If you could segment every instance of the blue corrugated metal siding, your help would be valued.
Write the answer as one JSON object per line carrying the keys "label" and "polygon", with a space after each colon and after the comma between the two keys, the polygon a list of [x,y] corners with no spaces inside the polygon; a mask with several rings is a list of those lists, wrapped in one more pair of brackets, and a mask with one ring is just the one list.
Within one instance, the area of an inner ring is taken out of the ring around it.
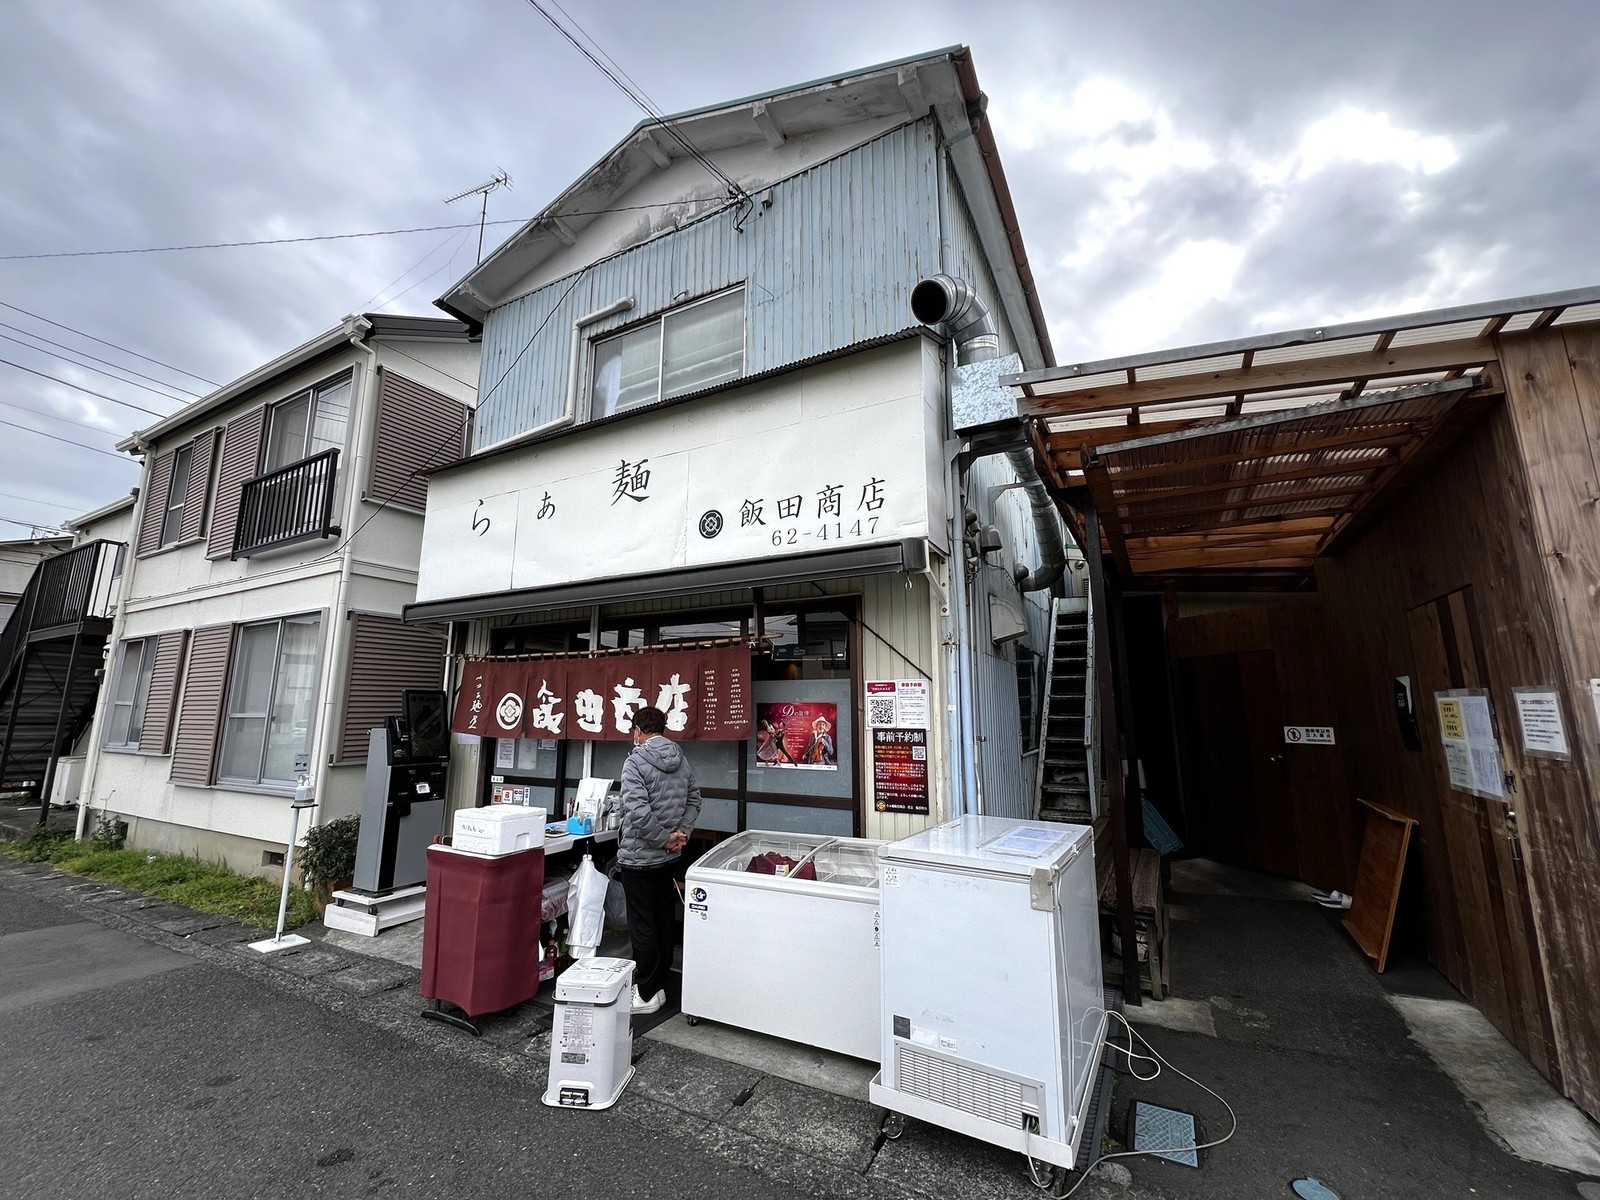
{"label": "blue corrugated metal siding", "polygon": [[755,374],[908,328],[910,291],[920,278],[936,269],[939,255],[936,155],[932,123],[925,120],[894,131],[774,186],[772,207],[757,207],[737,233],[731,211],[716,215],[595,264],[564,301],[571,275],[492,311],[485,324],[481,376],[488,381],[478,413],[473,447],[481,448],[557,419],[565,409],[571,329],[574,319],[626,296],[635,297],[634,309],[588,328],[590,338],[629,325],[682,301],[745,283],[747,310],[746,374]]}

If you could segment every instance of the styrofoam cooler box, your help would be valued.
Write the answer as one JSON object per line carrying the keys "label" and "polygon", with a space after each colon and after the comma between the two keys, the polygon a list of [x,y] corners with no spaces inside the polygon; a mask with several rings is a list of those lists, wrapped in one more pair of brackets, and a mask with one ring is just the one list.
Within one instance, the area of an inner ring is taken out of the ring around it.
{"label": "styrofoam cooler box", "polygon": [[452,847],[470,853],[499,856],[543,846],[548,815],[543,809],[501,805],[458,810],[455,814],[452,833]]}

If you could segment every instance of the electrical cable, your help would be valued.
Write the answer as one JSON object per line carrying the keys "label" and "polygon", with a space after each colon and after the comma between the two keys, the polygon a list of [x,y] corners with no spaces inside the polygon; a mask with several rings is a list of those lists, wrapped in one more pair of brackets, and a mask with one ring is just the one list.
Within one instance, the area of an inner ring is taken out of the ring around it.
{"label": "electrical cable", "polygon": [[9,517],[0,516],[0,521],[32,528],[38,530],[44,530],[58,534],[64,534],[64,531],[48,524],[35,521],[27,521]]}
{"label": "electrical cable", "polygon": [[67,511],[76,512],[79,510],[74,506],[70,506],[55,502],[45,501],[34,497],[0,491],[0,497],[19,500],[58,508]]}
{"label": "electrical cable", "polygon": [[[479,228],[478,221],[466,224],[450,224],[333,234],[158,246],[0,255],[0,262],[133,255],[299,244]],[[683,201],[674,200],[632,205],[613,206],[596,209],[567,211],[558,215],[566,217],[588,216],[676,207]],[[525,224],[533,218],[491,219],[486,225]],[[193,376],[216,386],[221,386],[198,376]],[[9,309],[17,306],[5,304]]]}
{"label": "electrical cable", "polygon": [[391,351],[432,370],[441,375],[476,392],[478,389],[478,385],[451,374],[439,367],[405,351],[398,346],[392,344],[387,347]]}
{"label": "electrical cable", "polygon": [[[1082,1172],[1081,1176],[1068,1191],[1058,1195],[1056,1200],[1067,1200],[1077,1192],[1100,1164],[1113,1159],[1199,1151],[1218,1147],[1232,1139],[1238,1130],[1238,1118],[1235,1111],[1224,1097],[1168,1061],[1141,1035],[1136,1032],[1121,1013],[1107,1010],[1102,1021],[1102,1029],[1112,1018],[1121,1023],[1130,1038],[1128,1048],[1117,1046],[1106,1039],[1105,1048],[1129,1056],[1129,1071],[1141,1082],[1150,1082],[1159,1076],[1163,1068],[1171,1071],[1216,1099],[1227,1111],[1231,1127],[1222,1137],[1190,1146],[1166,1147],[1159,1150],[1130,1150],[1101,1155]],[[1053,1181],[1040,1182],[1034,1158],[1026,1155],[1030,1181],[1043,1190],[1053,1186]],[[1157,1064],[1157,1068],[1151,1075],[1141,1075],[1131,1066],[1134,1059]],[[1140,1054],[1132,1049],[1136,1039],[1150,1054]]]}
{"label": "electrical cable", "polygon": [[421,257],[398,276],[362,304],[357,311],[364,311],[377,305],[388,292],[414,271],[419,268],[452,241],[460,241],[469,236],[469,231],[451,231],[434,247],[424,253]]}
{"label": "electrical cable", "polygon": [[0,299],[0,306],[69,332],[178,373],[196,379],[214,388],[222,386],[216,382],[149,356],[130,350],[123,346],[30,311]]}
{"label": "electrical cable", "polygon": [[426,275],[421,277],[399,293],[385,301],[386,304],[394,304],[421,286],[453,266],[455,257],[470,236],[470,230],[459,235],[449,257],[437,267]]}
{"label": "electrical cable", "polygon": [[[683,147],[685,151],[726,187],[729,198],[751,208],[753,203],[745,189],[718,167],[672,124],[636,83],[631,87],[618,76],[627,77],[620,67],[609,68],[596,53],[615,65],[614,61],[586,31],[583,36],[595,47],[594,53],[581,42],[537,0],[528,0],[529,4],[581,54],[628,98],[647,115],[650,124],[661,128]],[[735,225],[741,229],[747,210],[738,217]],[[573,20],[572,25],[582,33],[581,27]]]}
{"label": "electrical cable", "polygon": [[106,450],[84,443],[2,419],[0,419],[0,424],[31,433],[67,444],[106,455],[114,458],[121,462],[132,463],[131,459],[114,451]]}
{"label": "electrical cable", "polygon": [[92,390],[1,357],[0,364],[12,367],[74,390],[163,419],[169,415]]}
{"label": "electrical cable", "polygon": [[39,347],[7,334],[0,333],[0,338],[34,351],[54,358],[69,365],[98,374],[176,402],[181,405],[189,402],[184,398],[115,374],[109,371],[76,361],[63,354]]}
{"label": "electrical cable", "polygon": [[120,436],[116,430],[111,430],[63,416],[59,414],[22,405],[12,401],[0,400],[0,405],[17,411],[49,418],[93,432],[115,437]]}
{"label": "electrical cable", "polygon": [[27,337],[59,348],[77,356],[112,367],[127,374],[166,387],[195,399],[201,398],[202,394],[181,386],[153,377],[74,348],[66,344],[55,341],[6,322],[0,322],[0,328],[10,329]]}

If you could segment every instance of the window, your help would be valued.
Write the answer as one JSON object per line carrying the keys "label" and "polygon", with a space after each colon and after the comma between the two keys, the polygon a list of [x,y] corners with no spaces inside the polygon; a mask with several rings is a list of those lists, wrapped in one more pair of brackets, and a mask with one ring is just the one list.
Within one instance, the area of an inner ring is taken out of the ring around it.
{"label": "window", "polygon": [[108,715],[105,745],[112,747],[137,747],[141,736],[144,714],[155,660],[156,638],[131,640],[123,643],[121,659]]}
{"label": "window", "polygon": [[745,307],[743,287],[678,308],[653,321],[594,343],[590,416],[596,418],[697,391],[740,376],[744,373]]}
{"label": "window", "polygon": [[1038,656],[1026,646],[1018,645],[1016,649],[1015,666],[1017,680],[1021,741],[1022,751],[1026,753],[1038,748],[1039,740],[1040,696],[1040,661]]}
{"label": "window", "polygon": [[160,544],[163,548],[175,545],[180,538],[194,448],[192,443],[182,447],[175,452],[162,527]]}
{"label": "window", "polygon": [[343,448],[349,414],[351,381],[348,375],[271,406],[268,411],[268,425],[264,473],[269,473],[327,450]]}
{"label": "window", "polygon": [[315,712],[321,642],[319,616],[309,615],[244,625],[238,629],[224,720],[219,777],[224,782],[293,784],[296,780],[295,758],[310,752]]}

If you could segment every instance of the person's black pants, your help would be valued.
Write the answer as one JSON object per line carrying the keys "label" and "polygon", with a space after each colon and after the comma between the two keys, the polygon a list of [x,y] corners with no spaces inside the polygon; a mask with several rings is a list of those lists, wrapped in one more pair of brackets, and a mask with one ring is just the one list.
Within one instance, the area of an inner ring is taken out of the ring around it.
{"label": "person's black pants", "polygon": [[634,981],[642,998],[648,1000],[666,988],[672,967],[675,942],[676,897],[673,884],[675,864],[670,862],[654,866],[621,869],[621,878],[626,900],[628,925],[636,967]]}

